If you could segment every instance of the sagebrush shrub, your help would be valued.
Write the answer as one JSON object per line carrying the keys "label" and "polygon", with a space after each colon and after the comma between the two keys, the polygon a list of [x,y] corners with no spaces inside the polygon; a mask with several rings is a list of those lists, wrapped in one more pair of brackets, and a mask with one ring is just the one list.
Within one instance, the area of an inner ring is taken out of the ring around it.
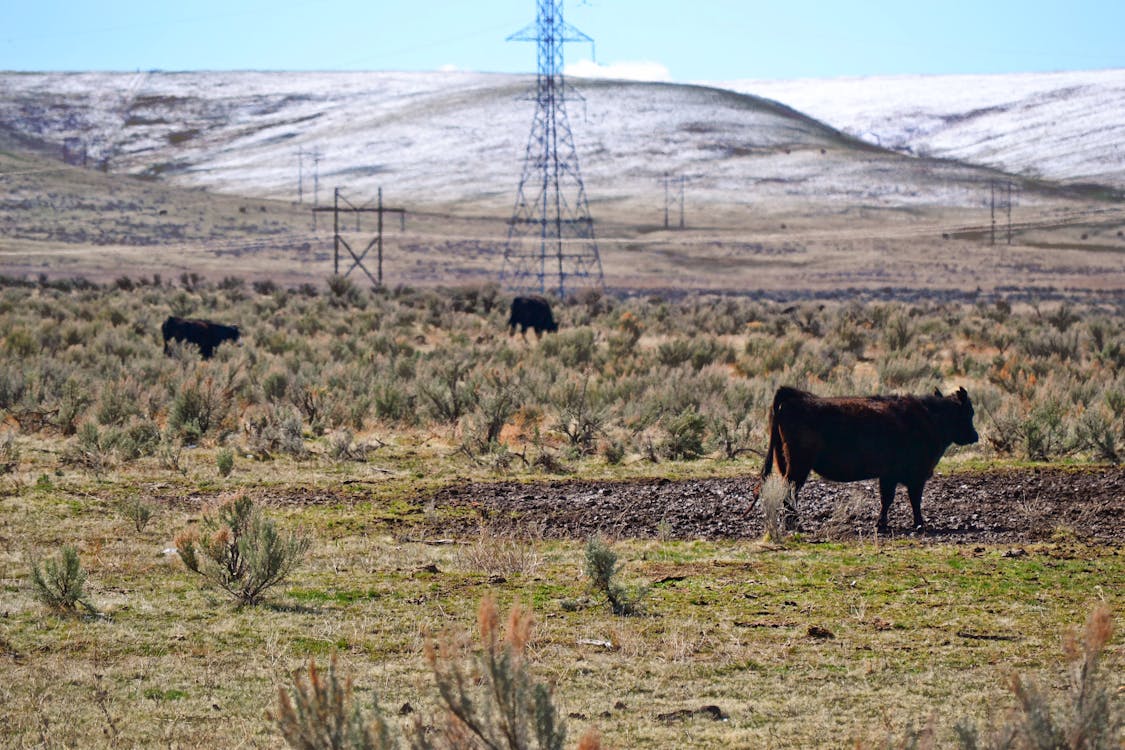
{"label": "sagebrush shrub", "polygon": [[[369,716],[355,700],[351,679],[340,680],[334,657],[325,676],[310,660],[306,678],[295,672],[293,690],[279,685],[277,711],[268,713],[290,747],[302,750],[389,750],[403,746],[416,750],[562,750],[566,735],[566,720],[556,705],[550,686],[533,677],[527,655],[533,619],[517,602],[510,611],[503,634],[494,598],[486,595],[478,608],[479,646],[470,649],[462,638],[451,635],[425,641],[425,655],[434,677],[438,700],[437,715],[429,722],[416,713],[408,731],[403,733],[387,721],[375,697]],[[600,750],[600,737],[595,730],[589,730],[579,739],[578,750]]]}
{"label": "sagebrush shrub", "polygon": [[64,546],[57,557],[42,561],[34,557],[30,559],[30,578],[36,599],[53,611],[62,614],[74,614],[80,605],[91,612],[96,612],[95,608],[87,599],[84,592],[84,586],[88,573],[82,568],[76,548],[69,546]]}
{"label": "sagebrush shrub", "polygon": [[6,474],[11,473],[17,470],[20,464],[21,456],[21,451],[15,439],[14,434],[10,431],[5,431],[0,437],[0,473]]}
{"label": "sagebrush shrub", "polygon": [[310,538],[300,532],[279,533],[274,522],[245,495],[238,495],[226,499],[204,513],[197,529],[183,530],[175,539],[178,554],[188,569],[200,575],[226,592],[241,604],[257,604],[268,589],[282,582],[303,559],[311,543]]}
{"label": "sagebrush shrub", "polygon": [[506,631],[501,635],[498,611],[494,599],[486,595],[479,608],[480,647],[467,659],[452,638],[427,642],[425,652],[432,671],[446,721],[435,728],[436,737],[428,737],[420,721],[415,726],[411,744],[415,748],[446,748],[453,749],[481,747],[514,750],[561,750],[566,736],[565,718],[556,707],[548,684],[533,679],[527,657],[527,646],[531,639],[532,617],[516,603],[511,610]]}
{"label": "sagebrush shrub", "polygon": [[138,533],[142,533],[154,515],[153,507],[146,503],[138,496],[132,496],[119,503],[118,510],[123,517],[131,522]]}
{"label": "sagebrush shrub", "polygon": [[631,591],[615,579],[622,568],[618,564],[618,557],[608,543],[597,537],[592,537],[587,541],[585,570],[593,589],[606,597],[614,614],[623,615],[636,615],[642,612],[642,601],[648,594],[647,587],[639,587]]}
{"label": "sagebrush shrub", "polygon": [[322,675],[314,661],[310,660],[307,670],[307,680],[298,672],[293,675],[294,684],[291,692],[279,685],[277,712],[267,714],[277,725],[288,745],[298,750],[390,750],[400,746],[397,735],[393,733],[384,718],[377,701],[373,701],[373,715],[370,720],[354,698],[351,678],[341,682],[338,675],[336,658],[332,657],[327,674]]}
{"label": "sagebrush shrub", "polygon": [[224,478],[229,476],[233,470],[234,466],[234,452],[227,448],[219,449],[216,455],[216,465],[219,475]]}

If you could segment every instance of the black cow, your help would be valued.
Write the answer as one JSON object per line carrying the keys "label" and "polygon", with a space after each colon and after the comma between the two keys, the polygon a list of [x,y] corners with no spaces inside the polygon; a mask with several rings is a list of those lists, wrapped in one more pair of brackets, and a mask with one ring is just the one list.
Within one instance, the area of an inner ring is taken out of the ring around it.
{"label": "black cow", "polygon": [[813,469],[826,480],[846,482],[878,478],[882,506],[877,528],[886,529],[888,515],[898,483],[906,486],[912,507],[914,528],[924,530],[921,502],[924,486],[949,444],[965,445],[977,442],[978,435],[973,425],[974,408],[964,387],[948,397],[937,391],[931,396],[890,396],[823,398],[788,386],[777,390],[770,414],[770,442],[761,478],[769,477],[775,460],[780,475],[790,483],[792,504],[787,510],[795,516],[797,494]]}
{"label": "black cow", "polygon": [[164,353],[169,354],[169,341],[173,340],[194,344],[199,347],[203,359],[210,359],[218,346],[226,341],[237,342],[241,336],[238,326],[231,326],[200,319],[186,319],[170,315],[163,323],[161,328],[164,344]]}
{"label": "black cow", "polygon": [[541,337],[543,331],[552,332],[557,332],[558,326],[553,317],[550,306],[546,299],[536,296],[525,297],[521,296],[513,298],[508,324],[509,336],[513,335],[517,326],[521,329],[521,335],[526,338],[526,330],[531,327],[535,332],[537,338]]}

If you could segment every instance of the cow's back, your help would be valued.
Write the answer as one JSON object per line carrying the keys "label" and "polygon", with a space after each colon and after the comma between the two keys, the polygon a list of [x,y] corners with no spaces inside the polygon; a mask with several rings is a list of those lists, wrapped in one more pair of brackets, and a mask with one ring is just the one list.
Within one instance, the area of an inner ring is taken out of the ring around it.
{"label": "cow's back", "polygon": [[941,451],[940,441],[928,434],[931,424],[923,404],[912,396],[823,398],[797,392],[801,397],[790,394],[782,400],[775,416],[781,438],[789,455],[798,457],[798,462],[809,466],[824,478],[834,481],[853,481],[883,477],[891,477],[905,480],[921,474],[928,477]]}

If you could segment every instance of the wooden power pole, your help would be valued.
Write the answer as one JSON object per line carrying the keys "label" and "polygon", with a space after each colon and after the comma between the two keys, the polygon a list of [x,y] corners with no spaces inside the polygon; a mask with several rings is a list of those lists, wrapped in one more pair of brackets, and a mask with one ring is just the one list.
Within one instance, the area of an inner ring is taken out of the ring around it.
{"label": "wooden power pole", "polygon": [[[313,207],[314,219],[317,212],[333,212],[334,246],[334,275],[340,275],[340,249],[342,245],[352,257],[352,263],[344,274],[345,278],[358,267],[375,286],[383,286],[383,230],[385,213],[398,213],[404,225],[406,211],[402,208],[391,208],[383,205],[382,188],[378,189],[377,205],[373,207],[367,206],[355,206],[343,195],[338,187],[334,190],[333,207]],[[377,215],[377,227],[375,235],[361,252],[357,254],[340,231],[340,215],[342,214],[355,214],[358,232],[360,214],[373,213]],[[367,254],[374,248],[376,249],[377,267],[376,275],[372,275],[364,264]],[[341,207],[341,200],[346,205]]]}

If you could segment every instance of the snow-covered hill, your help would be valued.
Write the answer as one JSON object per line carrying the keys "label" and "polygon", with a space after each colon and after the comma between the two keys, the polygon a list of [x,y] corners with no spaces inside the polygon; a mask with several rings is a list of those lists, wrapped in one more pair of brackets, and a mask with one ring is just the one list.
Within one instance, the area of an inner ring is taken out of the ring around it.
{"label": "snow-covered hill", "polygon": [[999,75],[915,76],[779,81],[735,81],[718,84],[735,90],[775,99],[859,138],[906,153],[956,159],[1029,176],[1068,182],[1090,182],[1125,187],[1125,70]]}
{"label": "snow-covered hill", "polygon": [[[992,172],[947,160],[957,159],[1054,179],[1125,185],[1125,158],[1115,144],[1125,132],[1125,72],[1022,77],[871,79],[851,81],[743,82],[717,87],[614,81],[575,80],[582,97],[569,102],[570,117],[591,203],[663,200],[664,174],[690,179],[692,201],[731,204],[815,199],[872,205],[975,204]],[[157,177],[184,186],[262,197],[296,199],[299,172],[306,201],[313,194],[315,174],[323,202],[337,185],[366,196],[385,185],[398,200],[479,206],[493,210],[510,205],[521,170],[535,104],[526,97],[533,78],[469,73],[153,73],[0,73],[0,129],[54,149],[85,150],[89,162],[115,172]],[[945,157],[946,161],[915,158],[894,151]]]}

